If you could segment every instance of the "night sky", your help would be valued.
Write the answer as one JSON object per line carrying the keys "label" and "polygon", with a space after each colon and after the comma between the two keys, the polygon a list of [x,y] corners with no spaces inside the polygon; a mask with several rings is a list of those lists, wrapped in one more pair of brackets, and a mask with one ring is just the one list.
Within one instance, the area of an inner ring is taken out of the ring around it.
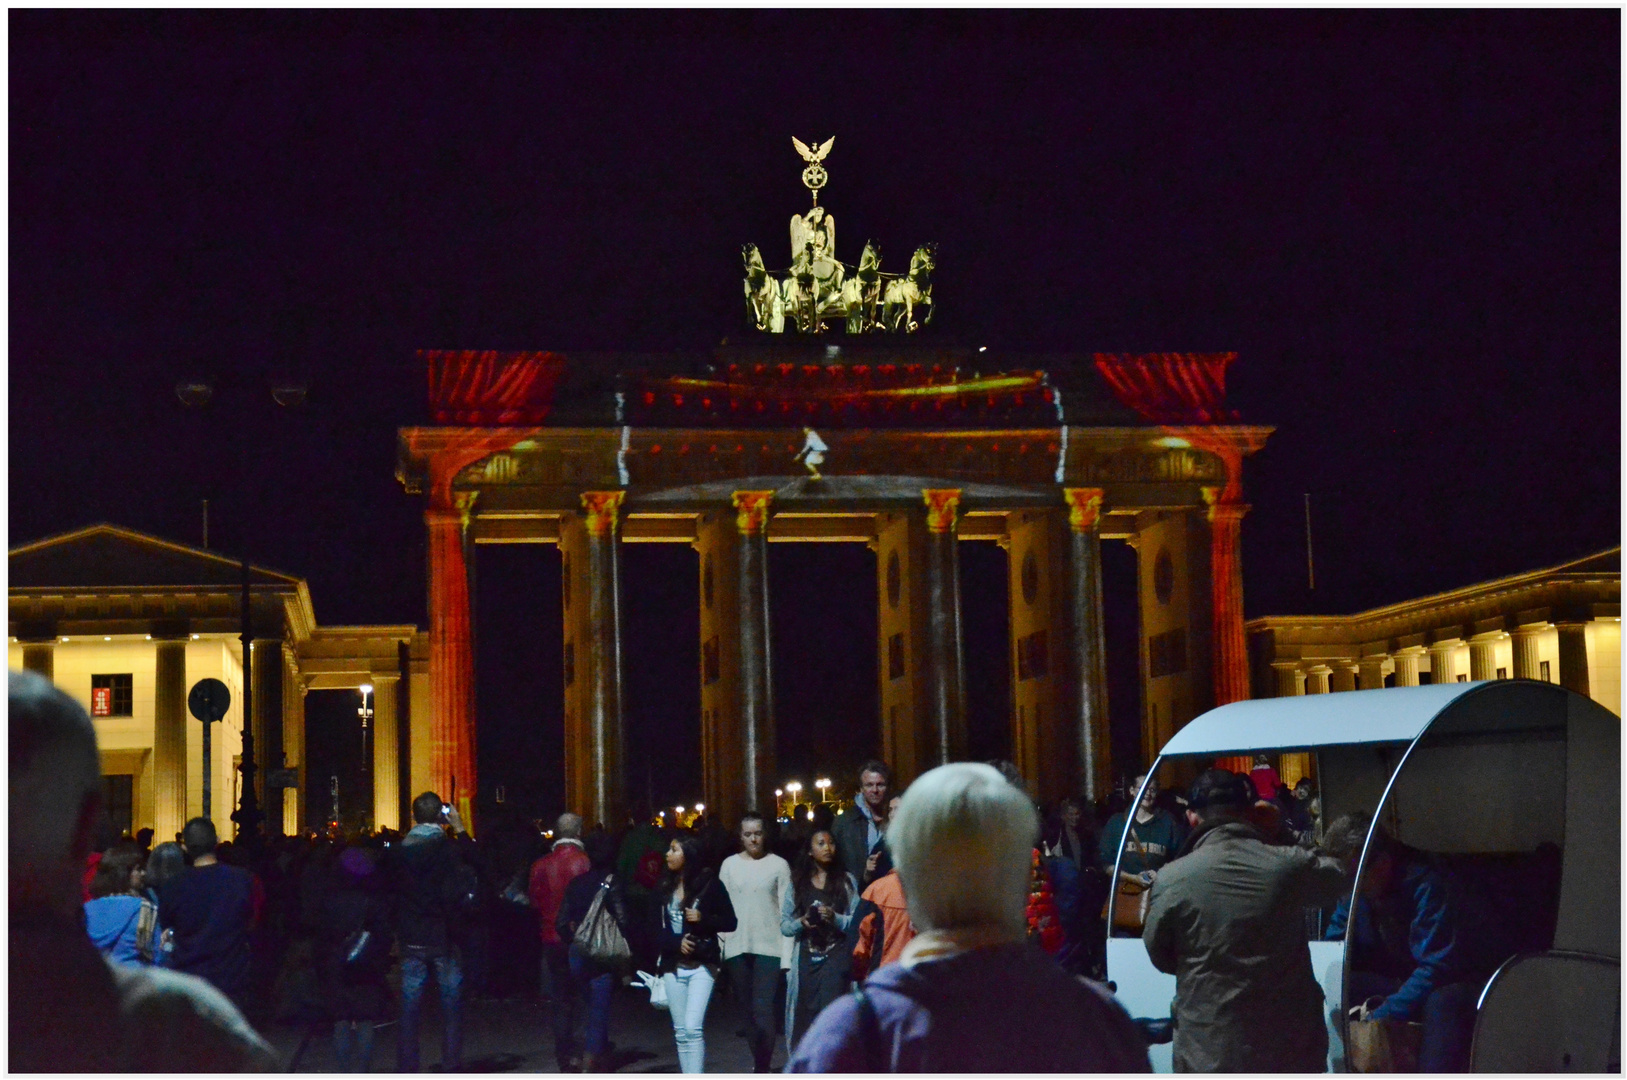
{"label": "night sky", "polygon": [[[749,240],[783,266],[787,220],[808,204],[790,138],[835,138],[825,192],[846,261],[874,236],[895,270],[916,243],[938,241],[934,335],[1002,351],[1236,351],[1229,396],[1246,421],[1278,427],[1246,472],[1246,613],[1346,612],[1557,562],[1620,543],[1620,12],[1593,12],[499,13],[10,12],[10,546],[102,520],[196,544],[202,497],[211,499],[211,546],[308,578],[322,624],[426,622],[422,504],[394,481],[396,428],[426,419],[419,348],[674,350],[747,339],[737,252]],[[875,740],[874,557],[860,545],[774,545],[770,564],[782,763],[789,770],[850,768]],[[550,548],[481,548],[476,587],[482,776],[540,812],[558,802],[558,553]],[[698,794],[694,552],[678,544],[625,547],[631,788],[679,802]],[[974,752],[1003,751],[1004,556],[991,544],[962,545]],[[1135,723],[1133,556],[1107,544],[1111,710]],[[185,412],[172,389],[181,377],[208,377],[221,389],[204,415]],[[279,378],[309,383],[307,406],[280,411],[266,389]],[[1304,493],[1313,504],[1317,589],[1305,588]]]}

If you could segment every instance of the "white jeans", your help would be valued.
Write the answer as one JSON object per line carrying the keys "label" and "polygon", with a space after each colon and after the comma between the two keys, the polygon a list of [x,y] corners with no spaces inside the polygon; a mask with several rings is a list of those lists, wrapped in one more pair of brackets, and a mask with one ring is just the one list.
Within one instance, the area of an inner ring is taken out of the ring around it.
{"label": "white jeans", "polygon": [[705,965],[663,974],[674,1029],[680,1068],[683,1073],[704,1073],[704,1020],[715,980],[711,971]]}

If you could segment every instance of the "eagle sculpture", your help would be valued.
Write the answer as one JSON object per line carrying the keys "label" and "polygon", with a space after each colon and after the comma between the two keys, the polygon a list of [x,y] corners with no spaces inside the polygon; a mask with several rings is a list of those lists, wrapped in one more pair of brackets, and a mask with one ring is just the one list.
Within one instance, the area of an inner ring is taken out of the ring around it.
{"label": "eagle sculpture", "polygon": [[810,149],[808,145],[794,137],[792,139],[794,146],[804,160],[810,164],[817,164],[829,153],[834,141],[834,137],[829,138],[815,150]]}

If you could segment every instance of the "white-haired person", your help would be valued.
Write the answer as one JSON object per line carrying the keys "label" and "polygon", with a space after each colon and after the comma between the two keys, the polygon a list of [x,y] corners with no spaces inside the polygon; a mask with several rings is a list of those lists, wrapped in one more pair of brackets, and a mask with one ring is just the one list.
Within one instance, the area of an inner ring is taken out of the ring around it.
{"label": "white-haired person", "polygon": [[12,671],[8,677],[9,883],[9,1069],[14,1072],[212,1072],[267,1071],[277,1066],[271,1050],[224,995],[202,979],[160,968],[123,964],[103,955],[88,937],[82,905],[82,874],[95,825],[102,808],[102,778],[95,731],[83,707],[37,674]]}
{"label": "white-haired person", "polygon": [[823,1011],[794,1050],[787,1072],[1146,1072],[1149,1066],[1143,1035],[1104,987],[1067,974],[1043,951],[1027,943],[1025,915],[1033,850],[1039,831],[1038,815],[1028,797],[988,764],[958,763],[934,768],[909,786],[886,836],[917,932],[896,964],[885,966]]}

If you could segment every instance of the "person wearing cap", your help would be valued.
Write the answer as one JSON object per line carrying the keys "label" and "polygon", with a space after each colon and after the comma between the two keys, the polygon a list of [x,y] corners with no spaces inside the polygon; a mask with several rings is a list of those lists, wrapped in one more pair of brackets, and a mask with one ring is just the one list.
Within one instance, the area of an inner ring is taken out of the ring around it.
{"label": "person wearing cap", "polygon": [[1343,862],[1297,847],[1272,845],[1249,818],[1254,795],[1246,778],[1219,768],[1203,772],[1190,787],[1186,817],[1192,830],[1172,861],[1161,868],[1150,894],[1143,939],[1154,967],[1176,976],[1173,1049],[1175,1072],[1324,1072],[1328,1043],[1322,1012],[1323,995],[1312,968],[1301,910],[1334,902],[1352,887]]}

